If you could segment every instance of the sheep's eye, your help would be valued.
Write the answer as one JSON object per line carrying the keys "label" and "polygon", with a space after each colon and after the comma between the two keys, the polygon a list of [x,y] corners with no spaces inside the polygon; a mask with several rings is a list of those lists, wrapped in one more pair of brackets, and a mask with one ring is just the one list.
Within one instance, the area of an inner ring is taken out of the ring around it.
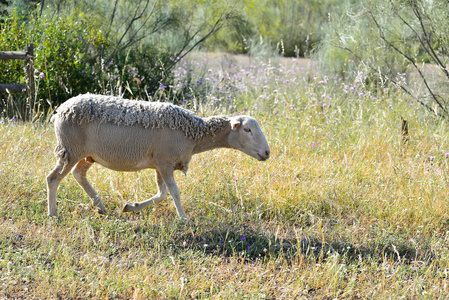
{"label": "sheep's eye", "polygon": [[244,128],[244,131],[247,132],[251,132],[251,129],[249,128]]}

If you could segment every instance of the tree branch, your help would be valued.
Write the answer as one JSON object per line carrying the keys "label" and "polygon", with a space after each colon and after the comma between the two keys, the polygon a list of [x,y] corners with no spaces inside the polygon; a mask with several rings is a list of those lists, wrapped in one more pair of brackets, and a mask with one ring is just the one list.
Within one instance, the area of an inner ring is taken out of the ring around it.
{"label": "tree branch", "polygon": [[[145,5],[143,9],[139,12],[140,6],[142,2],[143,1],[139,1],[139,3],[137,7],[134,12],[134,16],[131,19],[126,28],[124,32],[119,39],[116,44],[113,51],[105,61],[105,64],[108,65],[115,55],[117,53],[126,48],[120,47],[119,51],[119,46],[130,30],[135,22],[140,19],[141,19],[147,8],[149,6],[150,0],[147,0]],[[152,12],[150,13],[150,17],[156,4],[158,0],[156,0],[153,6]],[[149,16],[145,21],[141,28],[143,27],[149,18]]]}
{"label": "tree branch", "polygon": [[419,99],[419,97],[414,96],[407,88],[395,80],[382,73],[375,67],[368,63],[350,49],[346,47],[342,47],[337,45],[333,45],[336,47],[347,51],[350,53],[357,59],[381,76],[383,76],[385,80],[387,80],[391,82],[402,90],[408,95],[421,105],[425,107],[428,111],[434,113],[438,116],[442,118],[446,118],[448,116],[446,115],[442,115],[437,112],[430,106],[424,102]]}
{"label": "tree branch", "polygon": [[448,115],[448,112],[444,106],[442,105],[433,91],[430,87],[424,75],[420,69],[418,67],[413,59],[398,48],[392,43],[388,41],[383,32],[382,28],[372,13],[370,12],[369,14],[379,31],[379,36],[387,45],[393,49],[398,53],[409,61],[414,67],[418,72],[426,87],[429,92],[434,100],[441,108],[444,111],[445,115]]}
{"label": "tree branch", "polygon": [[[176,53],[174,58],[171,64],[165,68],[166,72],[170,71],[176,64],[199,45],[212,35],[219,31],[225,24],[225,21],[229,18],[229,14],[225,12],[222,12],[219,18],[215,22],[210,30],[202,37],[196,42],[186,51],[185,51],[190,43],[194,40],[196,36],[200,34],[208,24],[204,24],[198,29],[196,31],[193,35],[186,39],[181,49]],[[164,76],[160,75],[158,77],[148,89],[149,90],[153,90],[163,77]]]}
{"label": "tree branch", "polygon": [[[116,8],[117,10],[118,2],[120,0],[115,0],[115,1],[112,13],[111,14],[109,26],[108,28],[110,29],[111,28],[115,18]],[[107,33],[106,31],[105,39],[107,39],[110,33],[110,31],[109,29]]]}
{"label": "tree branch", "polygon": [[442,63],[438,56],[434,51],[433,47],[431,44],[431,38],[428,33],[423,22],[423,18],[416,5],[415,7],[414,5],[413,10],[414,12],[419,21],[420,25],[425,37],[425,41],[427,45],[429,50],[426,50],[428,54],[430,54],[434,61],[438,64],[440,68],[445,74],[448,79],[449,79],[449,72],[446,67],[446,65]]}

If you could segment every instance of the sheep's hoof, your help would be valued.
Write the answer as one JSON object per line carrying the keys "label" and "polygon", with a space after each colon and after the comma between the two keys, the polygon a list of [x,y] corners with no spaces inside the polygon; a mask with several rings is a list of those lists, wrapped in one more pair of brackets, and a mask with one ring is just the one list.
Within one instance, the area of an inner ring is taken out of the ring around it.
{"label": "sheep's hoof", "polygon": [[98,209],[98,213],[102,215],[105,215],[106,214],[106,210],[104,209]]}
{"label": "sheep's hoof", "polygon": [[56,210],[51,210],[53,211],[49,211],[47,214],[48,217],[51,218],[57,218],[58,216],[58,214]]}
{"label": "sheep's hoof", "polygon": [[123,208],[122,212],[129,212],[134,211],[133,207],[135,207],[135,204],[127,203],[126,203]]}

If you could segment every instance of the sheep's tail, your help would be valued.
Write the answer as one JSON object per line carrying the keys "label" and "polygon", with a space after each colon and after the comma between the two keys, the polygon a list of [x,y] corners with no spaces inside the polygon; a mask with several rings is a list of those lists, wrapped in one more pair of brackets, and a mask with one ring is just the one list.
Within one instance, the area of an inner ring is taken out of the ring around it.
{"label": "sheep's tail", "polygon": [[57,115],[56,114],[54,115],[50,118],[50,122],[55,123],[56,117]]}

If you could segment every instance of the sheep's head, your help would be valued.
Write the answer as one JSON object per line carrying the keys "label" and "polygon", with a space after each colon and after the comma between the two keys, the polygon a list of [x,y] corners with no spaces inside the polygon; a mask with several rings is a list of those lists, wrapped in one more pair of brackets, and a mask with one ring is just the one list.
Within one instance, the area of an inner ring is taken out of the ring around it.
{"label": "sheep's head", "polygon": [[231,117],[230,120],[231,131],[228,138],[229,143],[232,148],[237,149],[252,157],[256,158],[260,161],[264,161],[268,159],[270,155],[270,149],[266,139],[258,123],[254,118],[247,116],[239,116],[237,117]]}

